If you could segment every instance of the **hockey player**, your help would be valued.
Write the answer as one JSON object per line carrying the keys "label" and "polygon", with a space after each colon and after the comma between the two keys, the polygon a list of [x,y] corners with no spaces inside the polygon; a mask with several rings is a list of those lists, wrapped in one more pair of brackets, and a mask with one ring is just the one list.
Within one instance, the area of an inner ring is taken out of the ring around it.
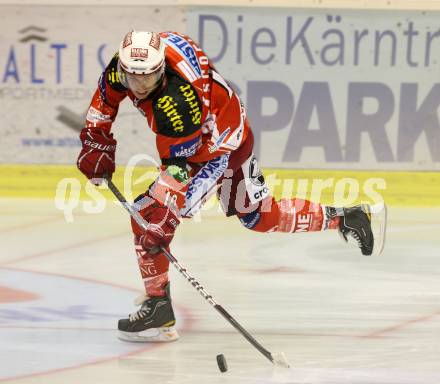
{"label": "hockey player", "polygon": [[227,216],[236,216],[246,229],[261,232],[284,232],[289,233],[309,231],[338,230],[346,240],[349,235],[354,237],[364,255],[371,255],[376,244],[371,228],[371,217],[365,206],[346,208],[333,208],[297,198],[275,200],[270,194],[253,152],[253,135],[243,106],[233,89],[214,67],[204,52],[189,37],[173,32],[156,33],[131,31],[127,33],[118,50],[99,79],[99,83],[88,110],[85,127],[80,134],[82,149],[77,162],[78,167],[90,180],[111,176],[115,169],[116,141],[110,131],[121,101],[127,97],[146,119],[149,126],[156,135],[156,145],[161,161],[161,171],[154,183],[135,201],[137,209],[150,225],[145,232],[133,221],[134,244],[146,294],[139,303],[141,309],[118,322],[119,338],[130,341],[171,341],[178,338],[170,296],[168,274],[169,262],[159,247],[168,248],[181,219],[192,216],[209,196],[216,193]]}

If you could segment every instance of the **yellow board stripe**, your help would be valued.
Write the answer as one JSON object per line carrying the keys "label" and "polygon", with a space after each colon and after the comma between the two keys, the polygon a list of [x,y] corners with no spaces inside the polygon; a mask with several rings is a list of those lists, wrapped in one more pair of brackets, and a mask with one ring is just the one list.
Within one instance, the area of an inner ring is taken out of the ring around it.
{"label": "yellow board stripe", "polygon": [[[389,206],[440,206],[440,172],[372,171],[308,170],[263,169],[267,183],[272,186],[272,192],[279,199],[283,194],[283,188],[285,197],[295,195],[328,204],[337,205],[338,200],[346,203],[349,199],[349,186],[352,192],[359,188],[359,194],[353,202],[371,201],[369,194],[365,192],[366,185],[386,185],[385,190],[374,188],[384,199]],[[74,166],[54,165],[0,165],[0,197],[31,198],[48,198],[53,199],[60,181],[66,178],[78,181],[69,184],[73,189],[77,189],[81,199],[88,199],[89,196],[85,190],[86,179]],[[134,197],[146,190],[157,173],[153,168],[138,167],[134,170],[131,184]],[[123,190],[125,167],[119,167],[112,180]],[[316,188],[320,185],[328,186],[320,193],[316,194]],[[99,191],[107,198],[111,197],[111,193],[107,191]],[[337,191],[342,192],[346,196],[334,195]],[[147,173],[147,177],[142,177]]]}

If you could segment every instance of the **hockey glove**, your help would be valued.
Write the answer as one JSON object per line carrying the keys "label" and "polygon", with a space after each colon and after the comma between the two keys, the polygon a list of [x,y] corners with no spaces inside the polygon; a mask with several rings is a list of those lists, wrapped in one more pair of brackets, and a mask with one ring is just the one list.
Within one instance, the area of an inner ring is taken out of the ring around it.
{"label": "hockey glove", "polygon": [[95,179],[101,179],[104,177],[111,177],[115,170],[115,152],[117,143],[112,134],[99,129],[93,130],[89,128],[84,128],[80,134],[80,139],[82,143],[82,149],[77,161],[77,168],[89,179],[91,179],[94,184],[100,184],[101,180],[92,180]]}
{"label": "hockey glove", "polygon": [[179,218],[173,213],[171,209],[156,202],[157,203],[152,204],[145,209],[141,211],[141,214],[149,224],[147,229],[140,238],[140,243],[145,251],[147,251],[151,256],[159,252],[161,247],[167,248],[173,239],[175,231],[180,222]]}

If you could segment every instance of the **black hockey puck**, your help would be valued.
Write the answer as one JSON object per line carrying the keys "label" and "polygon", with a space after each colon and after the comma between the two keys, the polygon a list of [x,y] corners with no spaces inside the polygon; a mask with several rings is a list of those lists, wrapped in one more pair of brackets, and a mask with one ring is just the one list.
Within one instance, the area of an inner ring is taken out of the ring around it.
{"label": "black hockey puck", "polygon": [[227,363],[225,358],[223,354],[220,354],[216,356],[218,366],[220,371],[222,372],[226,372],[228,368],[227,367]]}

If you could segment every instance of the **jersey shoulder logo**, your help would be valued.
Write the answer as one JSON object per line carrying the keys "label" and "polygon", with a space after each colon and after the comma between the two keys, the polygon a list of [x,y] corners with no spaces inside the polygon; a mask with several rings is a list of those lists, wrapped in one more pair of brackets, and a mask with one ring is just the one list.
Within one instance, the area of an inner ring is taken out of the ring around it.
{"label": "jersey shoulder logo", "polygon": [[167,71],[168,83],[167,87],[158,95],[153,100],[153,111],[159,133],[166,136],[173,137],[184,137],[190,135],[201,128],[202,108],[202,104],[198,95],[195,89],[176,74],[172,72]]}
{"label": "jersey shoulder logo", "polygon": [[105,72],[105,80],[113,89],[117,91],[122,92],[127,90],[125,86],[121,83],[121,81],[119,77],[118,66],[118,53],[116,53],[113,57],[106,69]]}
{"label": "jersey shoulder logo", "polygon": [[177,51],[180,55],[191,67],[200,77],[202,74],[201,68],[195,51],[191,44],[183,37],[172,33],[168,32],[166,37],[162,37],[165,44],[172,47],[176,51]]}

